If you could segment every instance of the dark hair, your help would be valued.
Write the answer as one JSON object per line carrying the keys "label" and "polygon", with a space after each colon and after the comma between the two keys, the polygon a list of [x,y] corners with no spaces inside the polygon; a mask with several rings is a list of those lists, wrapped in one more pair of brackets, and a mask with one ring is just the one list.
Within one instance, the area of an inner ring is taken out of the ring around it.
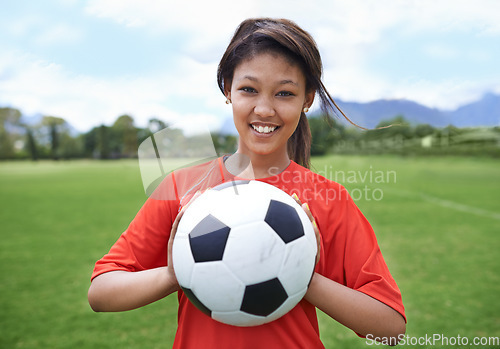
{"label": "dark hair", "polygon": [[[321,108],[327,120],[339,111],[347,120],[351,122],[336,104],[321,81],[322,71],[322,63],[320,53],[312,36],[293,22],[285,19],[256,18],[243,21],[236,30],[218,66],[217,79],[220,90],[225,94],[225,83],[231,84],[235,68],[243,61],[262,53],[269,52],[277,53],[283,56],[293,64],[297,64],[302,70],[306,79],[306,92],[315,91],[321,100]],[[288,142],[287,150],[291,159],[303,166],[309,168],[310,162],[311,133],[305,112],[301,112],[298,125]]]}

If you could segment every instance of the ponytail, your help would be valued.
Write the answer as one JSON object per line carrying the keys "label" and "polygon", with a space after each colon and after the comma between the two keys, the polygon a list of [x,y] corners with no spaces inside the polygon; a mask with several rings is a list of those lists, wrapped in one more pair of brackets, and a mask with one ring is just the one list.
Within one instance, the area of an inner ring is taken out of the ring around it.
{"label": "ponytail", "polygon": [[287,145],[288,154],[291,159],[298,164],[306,168],[310,168],[310,151],[311,147],[312,137],[308,121],[305,113],[301,111],[299,122],[295,131],[289,139]]}

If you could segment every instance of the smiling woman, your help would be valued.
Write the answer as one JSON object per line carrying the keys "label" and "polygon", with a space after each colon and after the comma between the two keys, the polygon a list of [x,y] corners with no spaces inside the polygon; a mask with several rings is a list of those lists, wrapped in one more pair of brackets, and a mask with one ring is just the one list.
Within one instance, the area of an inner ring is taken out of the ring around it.
{"label": "smiling woman", "polygon": [[[342,114],[348,121],[353,123],[338,107],[321,80],[323,71],[321,56],[314,40],[310,34],[291,21],[284,19],[276,21],[270,19],[259,21],[249,20],[243,21],[236,31],[219,64],[217,79],[220,90],[229,98],[233,88],[232,84],[237,72],[240,85],[243,78],[254,83],[258,82],[258,77],[239,72],[242,64],[252,71],[266,69],[266,62],[248,62],[263,54],[271,54],[276,60],[280,60],[280,74],[275,75],[273,83],[290,87],[292,91],[274,91],[281,97],[296,97],[303,98],[302,107],[296,130],[290,136],[287,147],[288,154],[294,161],[309,168],[311,137],[308,122],[304,111],[308,110],[314,99],[315,94],[318,94],[321,108],[326,118],[330,118],[334,114]],[[256,92],[255,88],[243,86],[246,92]],[[268,70],[266,76],[274,75],[274,71]],[[293,91],[302,92],[304,96],[297,96]],[[258,109],[267,107],[264,105],[257,105]]]}
{"label": "smiling woman", "polygon": [[292,65],[285,57],[276,54],[264,53],[239,64],[235,70],[231,84],[226,83],[226,96],[232,103],[234,123],[239,134],[239,143],[238,152],[247,155],[254,166],[262,161],[258,158],[265,154],[265,160],[282,170],[288,166],[289,162],[286,144],[297,128],[303,109],[310,107],[314,98],[314,91],[306,92],[306,81],[301,69],[297,64]]}
{"label": "smiling woman", "polygon": [[[174,348],[324,348],[320,339],[316,307],[360,335],[391,339],[394,345],[405,331],[405,315],[400,292],[385,263],[372,228],[342,186],[309,170],[311,136],[306,113],[317,94],[322,107],[328,117],[338,108],[321,81],[322,66],[319,52],[312,37],[293,22],[283,19],[258,18],[246,20],[240,24],[219,64],[218,81],[221,90],[232,105],[234,123],[239,134],[238,152],[202,164],[175,171],[167,176],[156,190],[172,199],[161,200],[150,197],[129,227],[105,256],[96,263],[88,296],[90,304],[95,311],[119,311],[138,308],[177,291],[179,302],[178,326]],[[178,225],[189,202],[195,200],[200,192],[235,179],[254,179],[273,185],[292,195],[301,205],[314,228],[318,252],[315,270],[303,299],[289,312],[275,321],[255,327],[235,327],[217,322],[194,306],[179,286],[172,261],[172,246]],[[320,193],[329,193],[331,201],[321,197]]]}

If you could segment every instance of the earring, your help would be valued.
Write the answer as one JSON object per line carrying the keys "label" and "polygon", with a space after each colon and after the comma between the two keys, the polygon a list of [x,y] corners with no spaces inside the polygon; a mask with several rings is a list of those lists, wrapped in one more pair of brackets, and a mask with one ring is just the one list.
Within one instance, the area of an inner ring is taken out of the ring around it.
{"label": "earring", "polygon": [[231,104],[231,99],[229,98],[227,98],[225,102],[227,104]]}
{"label": "earring", "polygon": [[303,110],[304,113],[306,113],[310,110],[309,109],[308,107],[304,107]]}

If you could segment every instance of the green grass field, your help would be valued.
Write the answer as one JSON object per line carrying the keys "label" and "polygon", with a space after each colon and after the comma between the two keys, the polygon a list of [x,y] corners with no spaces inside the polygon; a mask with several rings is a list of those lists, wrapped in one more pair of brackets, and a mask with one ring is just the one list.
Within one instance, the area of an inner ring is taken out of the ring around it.
{"label": "green grass field", "polygon": [[[1,219],[0,348],[171,348],[176,328],[176,297],[172,296],[138,310],[121,313],[93,313],[88,304],[86,296],[93,265],[110,247],[126,227],[145,200],[137,162],[131,160],[111,162],[81,161],[70,162],[0,163],[0,215]],[[498,160],[483,158],[405,158],[385,156],[333,156],[313,159],[315,170],[344,183],[375,229],[383,253],[391,271],[402,291],[408,319],[407,334],[412,337],[439,334],[449,337],[500,337],[500,184],[500,165]],[[371,347],[353,333],[320,313],[321,336],[327,348],[348,348]]]}

